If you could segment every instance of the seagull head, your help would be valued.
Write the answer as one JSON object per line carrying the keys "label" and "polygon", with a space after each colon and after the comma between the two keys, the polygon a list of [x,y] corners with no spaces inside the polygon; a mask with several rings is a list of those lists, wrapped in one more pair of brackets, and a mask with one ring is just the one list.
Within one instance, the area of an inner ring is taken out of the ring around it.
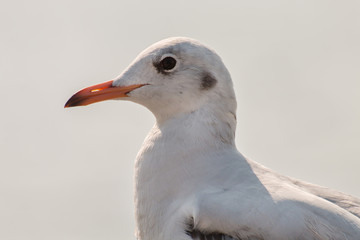
{"label": "seagull head", "polygon": [[82,106],[110,99],[129,100],[140,104],[148,108],[155,116],[158,122],[162,122],[180,115],[191,113],[204,108],[212,109],[214,111],[221,112],[226,111],[235,116],[236,106],[236,102],[230,75],[221,59],[214,51],[195,40],[182,37],[176,37],[163,40],[152,45],[139,54],[133,62],[117,77],[113,80],[92,86],[79,91],[71,97],[65,105],[67,107]]}

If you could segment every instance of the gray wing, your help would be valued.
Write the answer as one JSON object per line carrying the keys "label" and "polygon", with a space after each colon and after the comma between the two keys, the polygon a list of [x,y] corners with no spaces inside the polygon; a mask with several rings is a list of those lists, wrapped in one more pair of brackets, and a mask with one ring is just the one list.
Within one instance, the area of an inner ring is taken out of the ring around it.
{"label": "gray wing", "polygon": [[346,210],[354,215],[359,218],[360,218],[360,199],[344,193],[324,187],[304,182],[294,179],[290,179],[295,185],[308,192],[324,199]]}
{"label": "gray wing", "polygon": [[242,240],[239,238],[235,238],[225,234],[215,232],[213,233],[203,233],[198,230],[195,229],[191,231],[187,231],[188,235],[194,240]]}
{"label": "gray wing", "polygon": [[242,239],[228,235],[223,233],[215,232],[204,232],[199,230],[194,227],[194,223],[193,218],[190,218],[186,225],[187,225],[186,233],[194,240],[242,240]]}

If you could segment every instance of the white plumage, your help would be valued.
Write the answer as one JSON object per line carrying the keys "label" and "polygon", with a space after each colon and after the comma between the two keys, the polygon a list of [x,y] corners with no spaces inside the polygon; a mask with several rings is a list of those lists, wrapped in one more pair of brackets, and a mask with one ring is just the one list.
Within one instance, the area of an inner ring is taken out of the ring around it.
{"label": "white plumage", "polygon": [[236,148],[234,141],[236,122],[236,101],[230,75],[218,55],[212,50],[194,40],[186,38],[170,38],[154,44],[139,55],[131,65],[118,77],[112,83],[112,87],[141,86],[125,94],[129,97],[121,98],[142,104],[152,111],[156,118],[156,123],[146,138],[136,159],[135,170],[136,187],[135,196],[137,229],[136,233],[139,240],[242,239],[288,240],[293,239],[345,239],[360,240],[360,200],[348,195],[325,188],[309,184],[280,175],[265,167],[244,157]]}

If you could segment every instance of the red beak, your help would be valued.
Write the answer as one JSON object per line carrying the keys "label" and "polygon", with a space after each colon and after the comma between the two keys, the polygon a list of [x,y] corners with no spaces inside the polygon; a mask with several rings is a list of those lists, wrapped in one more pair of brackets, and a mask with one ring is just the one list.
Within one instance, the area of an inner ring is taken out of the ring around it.
{"label": "red beak", "polygon": [[138,84],[122,87],[117,87],[112,85],[113,81],[112,80],[106,82],[88,87],[79,91],[72,96],[66,103],[64,107],[66,108],[70,107],[79,106],[83,106],[102,101],[111,99],[124,97],[128,97],[128,93],[147,84]]}

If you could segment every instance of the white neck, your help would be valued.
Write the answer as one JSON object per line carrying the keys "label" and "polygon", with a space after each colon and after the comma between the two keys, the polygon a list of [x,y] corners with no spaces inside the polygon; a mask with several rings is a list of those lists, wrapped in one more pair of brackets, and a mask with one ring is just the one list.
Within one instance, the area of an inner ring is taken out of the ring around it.
{"label": "white neck", "polygon": [[136,160],[135,171],[136,193],[135,192],[136,215],[139,232],[137,237],[142,240],[149,239],[159,239],[159,235],[150,235],[161,232],[164,226],[166,217],[165,216],[170,210],[170,205],[177,199],[182,199],[192,192],[191,189],[194,189],[193,183],[199,183],[205,181],[209,178],[208,174],[212,174],[211,170],[216,163],[207,160],[220,158],[209,158],[209,155],[218,153],[226,149],[232,149],[236,150],[234,143],[234,135],[236,122],[234,113],[228,112],[215,112],[209,107],[205,107],[193,112],[185,114],[169,120],[161,124],[156,124],[150,132],[145,140]]}

